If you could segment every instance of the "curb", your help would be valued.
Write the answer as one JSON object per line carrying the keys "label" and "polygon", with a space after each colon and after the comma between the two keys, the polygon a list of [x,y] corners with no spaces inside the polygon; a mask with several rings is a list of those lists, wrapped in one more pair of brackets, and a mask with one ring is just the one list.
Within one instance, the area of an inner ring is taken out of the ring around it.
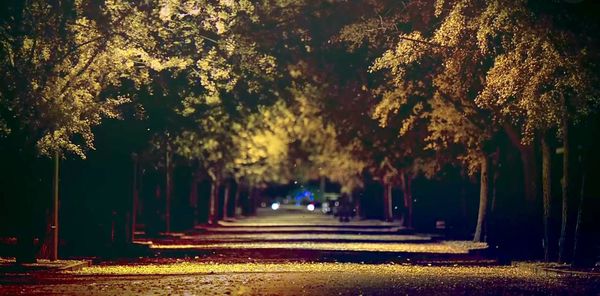
{"label": "curb", "polygon": [[581,275],[595,277],[600,277],[600,272],[592,272],[576,271],[564,270],[553,268],[549,268],[539,267],[535,269],[545,272],[549,272],[558,274],[577,275]]}
{"label": "curb", "polygon": [[[466,253],[437,253],[415,252],[389,252],[353,250],[322,250],[287,248],[247,248],[243,249],[221,248],[201,249],[203,248],[182,248],[178,249],[151,249],[155,257],[172,258],[183,258],[197,256],[212,256],[219,254],[225,257],[237,258],[270,259],[304,260],[330,262],[353,262],[376,263],[387,263],[391,262],[400,263],[426,263],[443,262],[446,264],[457,264],[467,262],[470,264],[481,262],[485,265],[490,265],[490,260],[478,255]],[[293,254],[290,258],[289,254]]]}
{"label": "curb", "polygon": [[515,266],[520,267],[527,268],[537,273],[550,273],[564,275],[581,276],[596,277],[600,277],[600,272],[590,272],[570,270],[561,269],[549,267],[535,266],[518,264]]}
{"label": "curb", "polygon": [[72,271],[82,269],[82,268],[91,266],[92,264],[91,260],[83,260],[85,261],[76,262],[57,268],[57,270],[62,271]]}

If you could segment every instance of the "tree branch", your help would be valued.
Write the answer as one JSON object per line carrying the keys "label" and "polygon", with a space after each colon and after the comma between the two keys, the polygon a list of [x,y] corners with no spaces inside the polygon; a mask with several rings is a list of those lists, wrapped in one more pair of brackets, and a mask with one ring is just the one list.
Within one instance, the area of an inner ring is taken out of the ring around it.
{"label": "tree branch", "polygon": [[95,59],[100,53],[102,49],[100,48],[103,47],[106,43],[106,42],[101,46],[100,46],[88,60],[84,66],[74,75],[72,77],[63,87],[60,92],[61,94],[64,93],[71,84],[75,77],[77,77],[83,74],[91,65],[94,61]]}
{"label": "tree branch", "polygon": [[428,45],[432,46],[437,47],[448,49],[455,49],[455,47],[443,45],[444,44],[435,43],[417,39],[412,38],[403,36],[399,36],[398,38],[402,40],[411,41],[417,43]]}

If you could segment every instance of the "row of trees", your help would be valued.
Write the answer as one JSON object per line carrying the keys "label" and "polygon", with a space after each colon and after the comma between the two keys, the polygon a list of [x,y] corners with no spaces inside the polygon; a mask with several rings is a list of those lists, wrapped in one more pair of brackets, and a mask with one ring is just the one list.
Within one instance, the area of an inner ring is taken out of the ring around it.
{"label": "row of trees", "polygon": [[[442,178],[449,167],[460,168],[464,179],[480,179],[479,206],[474,241],[487,241],[503,249],[511,239],[508,220],[519,215],[522,222],[532,217],[540,222],[526,225],[531,249],[543,246],[545,259],[589,264],[594,258],[594,224],[591,209],[594,186],[589,186],[593,165],[576,171],[577,164],[596,160],[590,151],[595,143],[582,141],[586,133],[577,134],[575,128],[594,125],[599,104],[596,25],[576,10],[588,4],[542,4],[535,1],[410,0],[402,1],[239,1],[161,0],[133,2],[114,0],[96,2],[55,0],[51,1],[10,1],[1,19],[0,140],[18,159],[25,188],[40,178],[37,156],[84,157],[94,146],[94,127],[111,117],[152,122],[145,148],[135,148],[137,167],[161,169],[166,177],[161,182],[166,202],[166,231],[170,231],[170,206],[174,166],[186,166],[193,172],[190,205],[198,208],[197,183],[207,176],[211,183],[208,223],[215,224],[219,216],[219,188],[225,187],[225,211],[239,199],[230,190],[253,192],[270,184],[323,178],[342,184],[342,190],[354,194],[372,178],[384,188],[382,196],[363,196],[363,203],[375,198],[383,198],[384,219],[393,220],[393,188],[402,191],[405,224],[412,227],[414,199],[412,185],[416,177]],[[562,146],[562,186],[557,192],[553,177],[553,150]],[[557,236],[554,208],[561,206],[560,240]],[[25,228],[18,242],[30,243],[33,235]],[[37,201],[39,192],[22,193],[26,200]],[[514,178],[515,165],[521,164],[521,180]],[[517,203],[522,213],[507,208]],[[536,239],[542,233],[543,245]]]}
{"label": "row of trees", "polygon": [[[141,166],[162,168],[166,176],[163,190],[167,204],[166,218],[168,231],[174,155],[183,157],[199,176],[207,174],[212,182],[209,223],[216,223],[217,195],[220,185],[232,179],[241,186],[260,187],[270,182],[282,182],[307,171],[313,176],[336,171],[325,160],[325,154],[333,153],[350,159],[348,152],[336,144],[335,130],[331,124],[322,130],[323,124],[313,106],[317,90],[307,84],[278,83],[296,74],[281,75],[286,66],[281,64],[266,49],[276,40],[257,42],[262,17],[275,16],[278,5],[266,3],[253,4],[248,1],[148,1],[136,3],[121,1],[88,2],[84,1],[15,1],[8,4],[2,20],[2,79],[0,123],[3,144],[20,158],[14,165],[23,169],[15,178],[23,188],[33,187],[40,177],[49,178],[35,159],[42,157],[66,158],[73,154],[83,159],[94,146],[93,128],[106,119],[121,118],[123,110],[134,110],[129,115],[136,119],[154,121],[147,148],[137,152],[136,162],[143,162]],[[23,225],[18,239],[22,253],[21,261],[33,261],[33,230],[31,225]],[[20,211],[24,213],[38,201],[40,193],[16,189],[12,194],[21,196]],[[310,154],[315,159],[303,164],[286,162],[293,153],[300,155]],[[146,111],[143,103],[162,98],[166,107]],[[350,179],[349,173],[331,173],[335,179]],[[155,118],[148,118],[147,111],[153,111]]]}
{"label": "row of trees", "polygon": [[[574,9],[568,5],[554,4],[539,5],[533,1],[436,1],[432,3],[411,0],[400,7],[393,5],[387,6],[378,1],[374,5],[374,11],[380,11],[370,19],[347,26],[341,32],[341,39],[350,43],[352,49],[367,45],[372,50],[384,49],[368,70],[382,73],[382,81],[372,86],[373,92],[382,99],[374,105],[373,115],[382,125],[395,127],[399,132],[401,142],[423,142],[422,150],[432,153],[411,153],[398,159],[404,163],[394,169],[422,166],[420,155],[433,165],[430,169],[437,170],[448,162],[464,167],[469,175],[480,173],[480,206],[474,241],[483,241],[489,228],[488,214],[500,198],[499,175],[504,172],[506,149],[518,151],[523,168],[522,183],[525,199],[521,202],[530,215],[536,211],[540,187],[543,198],[543,241],[544,259],[580,263],[590,256],[589,236],[594,234],[584,224],[594,225],[586,200],[593,194],[583,180],[592,171],[573,169],[578,162],[571,154],[572,148],[590,144],[575,141],[582,140],[573,136],[573,129],[598,123],[594,112],[598,107],[598,49],[594,23],[561,9]],[[551,169],[552,147],[557,148],[556,143],[562,146],[562,205],[560,239],[554,238]],[[542,161],[536,158],[536,147],[541,147]],[[507,138],[512,146],[503,147],[501,138]],[[578,158],[590,156],[578,151]],[[574,244],[578,253],[573,257]],[[574,207],[579,203],[579,213]]]}

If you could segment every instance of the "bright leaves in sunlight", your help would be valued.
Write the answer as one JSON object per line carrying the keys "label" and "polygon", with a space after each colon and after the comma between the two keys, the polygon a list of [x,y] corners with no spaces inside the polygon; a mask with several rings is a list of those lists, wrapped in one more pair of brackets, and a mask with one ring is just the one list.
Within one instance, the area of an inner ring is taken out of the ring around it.
{"label": "bright leaves in sunlight", "polygon": [[[326,5],[297,1],[166,0],[134,1],[107,0],[99,3],[78,0],[64,7],[37,0],[23,7],[15,5],[9,9],[23,10],[2,22],[1,45],[0,134],[17,138],[42,155],[73,153],[84,159],[87,150],[95,148],[92,129],[106,118],[120,118],[120,106],[136,102],[139,95],[170,95],[179,98],[174,111],[182,126],[165,128],[164,134],[173,134],[175,152],[192,162],[199,163],[213,179],[233,178],[255,185],[324,176],[342,184],[345,192],[362,185],[361,173],[366,169],[386,179],[397,180],[402,173],[433,175],[445,164],[462,165],[471,175],[479,170],[495,133],[508,126],[518,130],[520,143],[529,144],[538,132],[554,131],[561,134],[565,120],[582,121],[599,107],[595,62],[598,57],[586,27],[568,31],[558,18],[533,13],[524,0],[480,2],[467,0],[403,1],[396,3],[369,1],[360,4],[332,1]],[[373,119],[378,125],[357,132],[331,119],[336,111],[325,103],[334,97],[343,97],[344,102],[355,99],[344,93],[343,79],[357,81],[365,102],[358,112],[346,115],[364,120],[357,125],[368,126]],[[329,50],[339,55],[358,54],[357,60],[349,60],[356,73],[335,73],[334,54],[320,60],[315,57]],[[325,16],[361,7],[341,22],[325,26]],[[322,36],[310,31],[313,25],[323,29]]]}

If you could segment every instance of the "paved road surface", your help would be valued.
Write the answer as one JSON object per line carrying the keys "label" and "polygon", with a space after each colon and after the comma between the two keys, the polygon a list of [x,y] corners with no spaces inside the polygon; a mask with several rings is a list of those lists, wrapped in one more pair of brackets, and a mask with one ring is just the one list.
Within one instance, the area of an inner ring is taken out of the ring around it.
{"label": "paved road surface", "polygon": [[[174,264],[161,266],[174,266],[174,270],[161,270],[165,273],[185,273],[177,275],[161,275],[151,269],[148,275],[123,275],[129,273],[136,273],[126,266],[111,266],[121,275],[99,275],[93,273],[101,273],[110,266],[88,270],[89,275],[67,274],[29,278],[19,283],[0,278],[0,294],[7,295],[25,294],[30,295],[184,295],[382,295],[598,295],[600,291],[600,283],[598,279],[574,276],[536,273],[521,267],[451,267],[406,266],[394,265],[365,265],[336,263],[316,264],[280,263],[263,266],[251,264],[237,266],[237,270],[222,270],[214,264],[201,263],[198,268],[203,270],[197,273],[189,266],[182,268]],[[216,269],[212,274],[210,268]],[[143,266],[137,268],[149,268]]]}
{"label": "paved road surface", "polygon": [[[479,246],[466,242],[441,242],[429,236],[406,232],[398,224],[373,221],[355,221],[343,224],[328,216],[299,210],[279,211],[261,210],[258,217],[223,223],[217,228],[199,228],[183,233],[144,239],[146,243],[153,242],[155,256],[103,263],[75,272],[0,275],[0,295],[320,295],[600,295],[600,281],[599,277],[536,272],[531,268],[520,266],[495,266],[493,261],[471,256],[469,250]],[[177,253],[179,247],[184,253]],[[418,258],[410,255],[421,254]]]}

